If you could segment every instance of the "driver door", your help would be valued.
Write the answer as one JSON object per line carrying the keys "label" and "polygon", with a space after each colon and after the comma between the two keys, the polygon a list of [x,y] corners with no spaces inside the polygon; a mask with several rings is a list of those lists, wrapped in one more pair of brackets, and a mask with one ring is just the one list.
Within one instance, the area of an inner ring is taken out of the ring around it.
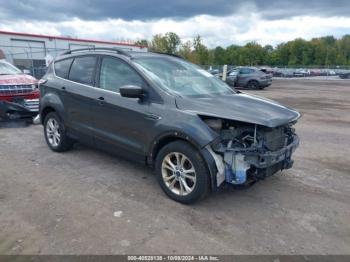
{"label": "driver door", "polygon": [[130,66],[121,59],[109,56],[102,56],[100,59],[99,73],[97,79],[97,85],[99,88],[94,89],[95,97],[92,108],[93,122],[93,135],[97,146],[109,151],[120,153],[124,156],[128,156],[129,152],[133,157],[143,157],[145,153],[145,145],[148,140],[147,132],[155,122],[148,118],[149,106],[149,101],[146,99],[141,100],[136,98],[130,98],[122,97],[119,92],[120,87],[126,85],[135,85],[147,89],[147,85],[140,75]]}
{"label": "driver door", "polygon": [[238,86],[242,87],[246,86],[246,85],[250,79],[251,77],[251,73],[255,71],[248,68],[241,68],[239,71],[238,79],[237,80]]}

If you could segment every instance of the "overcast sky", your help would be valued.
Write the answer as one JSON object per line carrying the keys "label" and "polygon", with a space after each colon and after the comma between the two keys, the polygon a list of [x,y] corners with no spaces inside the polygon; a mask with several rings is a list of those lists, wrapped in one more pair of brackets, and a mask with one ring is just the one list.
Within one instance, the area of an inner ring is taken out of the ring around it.
{"label": "overcast sky", "polygon": [[176,33],[185,40],[189,40],[198,34],[202,36],[206,44],[212,48],[218,45],[225,46],[232,44],[244,44],[250,41],[255,41],[261,44],[269,44],[273,45],[300,37],[307,39],[328,35],[339,37],[345,34],[350,34],[350,0],[265,0],[261,1],[255,0],[125,0],[89,0],[85,1],[71,0],[0,0],[0,29],[5,30],[32,33],[47,34],[106,40],[125,40],[150,39],[154,34],[172,31]]}

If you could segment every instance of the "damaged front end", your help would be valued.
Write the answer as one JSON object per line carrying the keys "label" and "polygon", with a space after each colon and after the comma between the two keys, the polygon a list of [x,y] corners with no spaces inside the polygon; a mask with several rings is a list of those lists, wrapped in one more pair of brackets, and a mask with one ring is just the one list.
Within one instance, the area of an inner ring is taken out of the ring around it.
{"label": "damaged front end", "polygon": [[29,122],[34,117],[38,115],[39,109],[39,99],[40,93],[37,84],[27,85],[0,85],[0,121],[20,120],[24,120]]}
{"label": "damaged front end", "polygon": [[22,120],[31,121],[33,117],[37,115],[38,114],[36,111],[32,111],[26,104],[14,103],[16,102],[2,101],[0,99],[0,121],[18,120]]}
{"label": "damaged front end", "polygon": [[216,179],[217,186],[220,186],[224,181],[230,184],[239,185],[248,184],[272,175],[281,170],[292,168],[293,162],[291,157],[293,153],[299,145],[299,139],[295,132],[294,128],[292,127],[295,122],[272,128],[253,124],[238,122],[230,120],[210,118],[203,117],[202,120],[211,128],[219,134],[218,138],[206,147],[214,159],[218,171]]}

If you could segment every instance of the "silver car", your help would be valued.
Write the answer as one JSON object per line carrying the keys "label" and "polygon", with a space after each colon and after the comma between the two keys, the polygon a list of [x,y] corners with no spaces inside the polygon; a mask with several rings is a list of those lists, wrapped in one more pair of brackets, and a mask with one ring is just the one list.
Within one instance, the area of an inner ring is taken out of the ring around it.
{"label": "silver car", "polygon": [[226,82],[231,86],[252,89],[263,89],[266,87],[270,86],[272,83],[272,76],[269,74],[264,73],[264,72],[257,68],[251,67],[239,67],[241,68],[236,68],[231,70],[228,72]]}

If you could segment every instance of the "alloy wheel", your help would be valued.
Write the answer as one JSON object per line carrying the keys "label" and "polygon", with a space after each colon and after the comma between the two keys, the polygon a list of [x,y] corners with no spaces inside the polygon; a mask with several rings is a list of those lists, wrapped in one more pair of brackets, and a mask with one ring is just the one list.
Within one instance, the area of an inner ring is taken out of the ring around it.
{"label": "alloy wheel", "polygon": [[196,183],[196,172],[193,165],[187,156],[181,153],[177,152],[172,152],[167,155],[163,159],[161,168],[162,172],[162,177],[165,184],[173,193],[177,195],[184,196],[190,194],[194,190]]}
{"label": "alloy wheel", "polygon": [[59,146],[61,138],[60,130],[59,128],[59,124],[57,120],[53,118],[51,118],[47,121],[46,128],[46,132],[47,138],[51,146],[55,147]]}
{"label": "alloy wheel", "polygon": [[258,82],[257,84],[254,80],[254,82],[249,83],[249,88],[252,89],[258,89]]}

